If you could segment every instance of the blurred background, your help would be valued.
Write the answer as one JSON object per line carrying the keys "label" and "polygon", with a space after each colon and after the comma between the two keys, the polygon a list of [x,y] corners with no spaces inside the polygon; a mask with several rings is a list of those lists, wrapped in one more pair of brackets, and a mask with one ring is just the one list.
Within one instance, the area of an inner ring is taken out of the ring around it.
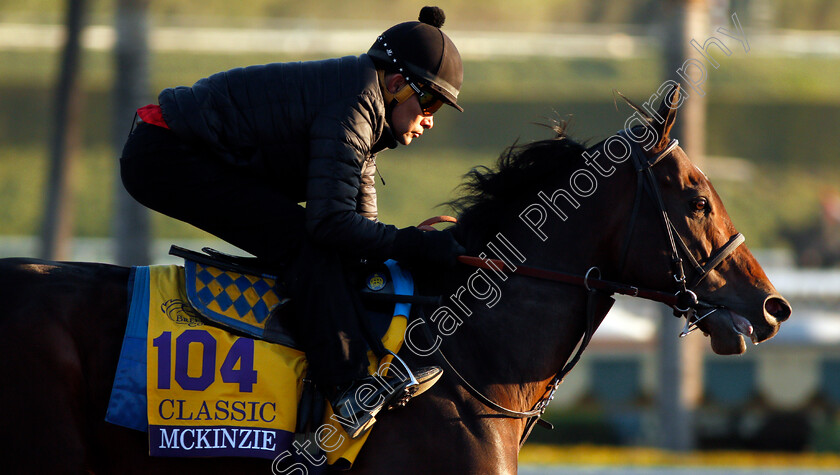
{"label": "blurred background", "polygon": [[[462,176],[472,166],[492,164],[507,145],[551,136],[544,124],[567,119],[572,137],[595,144],[620,129],[632,112],[613,92],[617,91],[642,104],[690,57],[703,59],[688,43],[716,36],[732,50],[729,56],[711,49],[719,68],[706,64],[705,97],[691,92],[677,137],[714,183],[736,225],[778,289],[791,301],[795,312],[776,338],[740,357],[716,358],[700,334],[677,341],[680,323],[657,307],[622,299],[604,323],[583,360],[561,388],[547,416],[558,428],[552,432],[536,429],[522,457],[528,464],[587,459],[580,451],[567,458],[538,451],[544,444],[565,446],[656,447],[683,454],[720,449],[780,453],[830,454],[807,463],[840,465],[840,404],[840,161],[840,2],[833,0],[521,0],[517,2],[463,0],[438,2],[448,15],[444,29],[458,46],[465,62],[465,81],[459,101],[467,112],[444,110],[435,116],[435,129],[411,146],[381,154],[377,164],[388,185],[378,184],[381,220],[404,227],[449,210],[437,206],[455,196]],[[157,93],[166,86],[187,85],[216,72],[249,64],[314,59],[364,53],[379,33],[397,22],[416,19],[422,1],[166,0],[4,0],[0,8],[0,256],[20,255],[133,264],[178,262],[165,255],[170,244],[234,250],[193,227],[136,208],[120,189],[115,164],[136,108],[156,101]],[[748,46],[719,33],[718,27],[737,34],[733,13],[743,28]],[[616,463],[631,463],[626,453]]]}

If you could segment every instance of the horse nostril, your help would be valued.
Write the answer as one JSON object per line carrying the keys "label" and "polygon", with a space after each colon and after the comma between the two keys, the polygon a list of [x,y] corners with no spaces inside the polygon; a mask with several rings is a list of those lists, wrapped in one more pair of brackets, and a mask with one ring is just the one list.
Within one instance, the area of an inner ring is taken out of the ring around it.
{"label": "horse nostril", "polygon": [[776,321],[780,323],[785,321],[790,317],[792,310],[790,305],[784,298],[778,297],[770,297],[765,300],[764,306],[765,312],[768,313],[776,319]]}

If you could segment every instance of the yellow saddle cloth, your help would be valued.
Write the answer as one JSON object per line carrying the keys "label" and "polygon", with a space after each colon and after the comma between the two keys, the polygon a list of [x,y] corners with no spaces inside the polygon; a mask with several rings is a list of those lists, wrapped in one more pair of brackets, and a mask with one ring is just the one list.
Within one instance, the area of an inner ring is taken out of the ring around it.
{"label": "yellow saddle cloth", "polygon": [[[190,304],[185,291],[185,270],[179,266],[153,266],[132,268],[133,287],[128,325],[106,420],[116,424],[149,431],[150,455],[165,457],[239,456],[278,459],[291,454],[303,376],[307,367],[304,354],[297,349],[230,333],[220,328],[206,324]],[[331,410],[328,404],[323,425],[316,430],[318,443],[325,450],[328,463],[351,466],[369,434],[354,440],[331,417]],[[402,345],[409,307],[399,304],[383,340],[384,347],[396,353]],[[410,283],[411,277],[397,266],[389,266],[389,270]],[[371,373],[377,370],[378,359],[369,352]]]}

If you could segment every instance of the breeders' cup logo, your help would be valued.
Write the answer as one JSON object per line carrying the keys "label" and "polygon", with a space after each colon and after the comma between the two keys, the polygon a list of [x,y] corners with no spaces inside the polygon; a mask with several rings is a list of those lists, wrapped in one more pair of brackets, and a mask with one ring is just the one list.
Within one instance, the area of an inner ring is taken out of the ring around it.
{"label": "breeders' cup logo", "polygon": [[187,303],[180,299],[169,299],[161,305],[161,309],[167,316],[171,320],[177,324],[188,325],[189,327],[193,327],[203,325],[203,323],[200,319],[198,313]]}
{"label": "breeders' cup logo", "polygon": [[385,276],[377,272],[369,276],[367,280],[367,286],[370,290],[374,291],[378,291],[386,286],[386,280]]}

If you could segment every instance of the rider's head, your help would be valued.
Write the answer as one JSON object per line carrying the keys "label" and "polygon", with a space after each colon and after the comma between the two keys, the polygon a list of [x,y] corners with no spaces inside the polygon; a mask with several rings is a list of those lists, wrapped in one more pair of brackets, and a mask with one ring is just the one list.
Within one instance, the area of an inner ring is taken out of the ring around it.
{"label": "rider's head", "polygon": [[[381,72],[380,79],[388,108],[391,109],[417,95],[421,108],[426,115],[430,115],[437,111],[443,103],[448,104],[460,111],[464,110],[457,104],[457,97],[463,81],[463,68],[459,52],[449,37],[440,30],[445,20],[443,12],[439,7],[425,7],[420,12],[419,21],[406,22],[391,27],[382,34],[368,51],[368,55],[373,58]],[[399,75],[403,77],[402,87],[395,91],[388,87],[393,81],[384,79],[386,75]]]}

